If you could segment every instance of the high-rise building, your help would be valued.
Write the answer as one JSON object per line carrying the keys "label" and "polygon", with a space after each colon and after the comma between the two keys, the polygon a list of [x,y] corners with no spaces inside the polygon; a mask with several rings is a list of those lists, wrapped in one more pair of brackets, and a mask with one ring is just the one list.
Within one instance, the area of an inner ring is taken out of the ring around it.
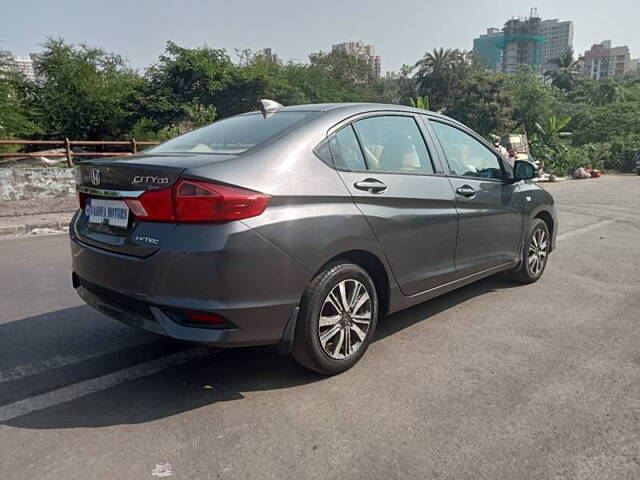
{"label": "high-rise building", "polygon": [[28,56],[15,56],[9,51],[1,51],[0,55],[7,58],[7,68],[14,72],[23,74],[28,80],[32,82],[36,80],[36,74],[34,66],[34,61],[37,57],[36,53]]}
{"label": "high-rise building", "polygon": [[631,71],[631,60],[628,46],[623,46],[611,47],[611,40],[607,40],[593,46],[584,53],[584,74],[592,79],[599,80],[618,75],[622,75]]}
{"label": "high-rise building", "polygon": [[259,51],[258,50],[258,55],[263,57],[269,60],[274,63],[278,64],[282,64],[282,62],[278,56],[277,54],[272,51],[272,48],[265,48]]}
{"label": "high-rise building", "polygon": [[380,56],[376,55],[375,46],[371,45],[366,45],[360,41],[356,42],[352,41],[332,45],[332,51],[339,51],[344,52],[350,55],[354,55],[367,61],[371,65],[374,72],[377,76],[381,76],[382,65]]}
{"label": "high-rise building", "polygon": [[485,59],[488,64],[488,69],[492,71],[502,71],[508,73],[515,73],[520,65],[531,65],[539,74],[554,67],[549,62],[565,53],[573,45],[573,22],[555,19],[543,20],[537,15],[537,9],[532,9],[528,17],[512,18],[505,23],[503,29],[489,28],[486,33],[474,39],[474,54],[479,57]]}
{"label": "high-rise building", "polygon": [[486,64],[488,70],[494,72],[501,70],[502,52],[502,43],[503,35],[499,28],[488,28],[486,34],[482,34],[473,40],[473,51],[475,56],[485,60]]}
{"label": "high-rise building", "polygon": [[557,68],[551,61],[564,55],[568,50],[573,48],[573,40],[574,30],[572,21],[560,21],[557,19],[551,19],[549,20],[542,20],[541,25],[542,35],[544,40],[542,44],[542,54],[541,63],[543,72]]}
{"label": "high-rise building", "polygon": [[514,18],[506,22],[503,29],[502,50],[502,71],[508,73],[516,73],[520,65],[530,65],[536,70],[540,69],[542,58],[542,46],[544,39],[542,34],[541,19],[532,12],[532,16],[523,18]]}

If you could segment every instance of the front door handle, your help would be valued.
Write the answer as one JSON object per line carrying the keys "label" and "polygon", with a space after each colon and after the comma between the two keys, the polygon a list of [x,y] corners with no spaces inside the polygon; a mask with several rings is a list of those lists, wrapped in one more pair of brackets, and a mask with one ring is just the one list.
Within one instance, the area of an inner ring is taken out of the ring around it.
{"label": "front door handle", "polygon": [[378,193],[383,193],[388,188],[385,184],[378,180],[373,178],[368,178],[364,180],[354,183],[354,187],[360,190],[368,191],[368,192],[377,194]]}
{"label": "front door handle", "polygon": [[475,196],[476,192],[472,187],[468,185],[463,186],[456,189],[456,194],[460,196],[462,196],[466,198],[471,198]]}

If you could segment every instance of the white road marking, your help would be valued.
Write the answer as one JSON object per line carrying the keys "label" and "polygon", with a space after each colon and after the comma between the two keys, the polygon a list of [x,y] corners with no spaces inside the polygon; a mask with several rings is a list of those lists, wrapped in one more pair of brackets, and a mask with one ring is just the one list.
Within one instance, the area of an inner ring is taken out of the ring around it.
{"label": "white road marking", "polygon": [[[212,350],[204,348],[196,348],[146,362],[124,369],[22,400],[0,407],[0,422],[4,422],[36,411],[41,410],[110,388],[122,383],[152,375],[168,368],[186,363],[212,354]],[[123,349],[122,344],[116,349],[82,355],[57,356],[35,364],[21,365],[0,372],[0,383],[25,377],[111,353]],[[615,220],[603,220],[557,235],[558,241],[614,223]],[[149,342],[132,343],[125,348],[141,345]]]}
{"label": "white road marking", "polygon": [[35,375],[53,369],[58,368],[92,359],[100,356],[110,354],[126,348],[134,347],[150,343],[149,340],[142,342],[135,342],[128,345],[118,345],[113,348],[96,352],[88,352],[83,355],[60,355],[38,362],[31,364],[20,365],[4,370],[0,370],[0,383],[18,379],[27,376]]}
{"label": "white road marking", "polygon": [[195,348],[156,359],[85,381],[22,400],[0,407],[0,422],[5,422],[30,413],[41,410],[119,385],[124,382],[134,380],[155,374],[168,368],[212,355],[213,351],[207,348]]}
{"label": "white road marking", "polygon": [[573,230],[566,232],[557,235],[556,241],[565,240],[563,239],[569,238],[582,233],[596,229],[615,222],[615,220],[602,220],[597,222],[577,228]]}

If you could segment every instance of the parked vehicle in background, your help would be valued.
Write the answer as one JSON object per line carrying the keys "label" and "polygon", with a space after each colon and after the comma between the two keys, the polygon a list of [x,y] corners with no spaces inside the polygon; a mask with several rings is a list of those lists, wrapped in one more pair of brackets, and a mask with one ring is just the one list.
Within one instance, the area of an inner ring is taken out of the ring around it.
{"label": "parked vehicle in background", "polygon": [[86,302],[106,314],[131,325],[182,340],[223,347],[276,345],[307,367],[325,374],[337,374],[356,364],[371,343],[379,318],[498,272],[510,271],[519,282],[530,283],[540,279],[555,243],[557,224],[552,196],[530,181],[535,171],[531,163],[518,160],[513,168],[487,141],[463,125],[438,113],[394,105],[364,104],[327,104],[284,107],[265,100],[262,111],[234,116],[186,134],[137,155],[115,160],[88,160],[76,166],[80,208],[70,224],[74,287]]}
{"label": "parked vehicle in background", "polygon": [[640,175],[640,151],[638,152],[637,152],[634,159],[635,167],[635,168],[637,175]]}

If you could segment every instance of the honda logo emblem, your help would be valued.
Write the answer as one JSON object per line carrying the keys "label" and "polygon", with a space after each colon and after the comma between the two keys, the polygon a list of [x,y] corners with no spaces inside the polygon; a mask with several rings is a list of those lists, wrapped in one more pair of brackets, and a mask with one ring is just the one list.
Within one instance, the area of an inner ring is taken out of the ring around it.
{"label": "honda logo emblem", "polygon": [[90,176],[91,182],[94,185],[99,185],[101,182],[101,174],[100,170],[94,168],[91,172]]}

